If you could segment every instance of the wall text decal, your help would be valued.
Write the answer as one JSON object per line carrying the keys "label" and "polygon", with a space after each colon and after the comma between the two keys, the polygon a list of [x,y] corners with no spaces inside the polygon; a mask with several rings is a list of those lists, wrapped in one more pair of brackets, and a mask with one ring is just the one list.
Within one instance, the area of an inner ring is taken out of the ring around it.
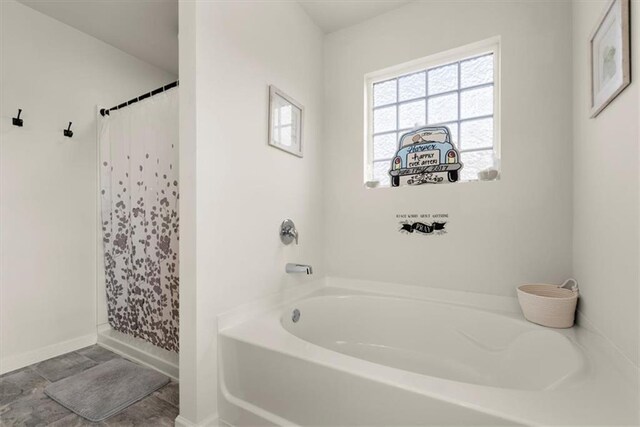
{"label": "wall text decal", "polygon": [[398,221],[399,227],[398,231],[404,234],[429,235],[443,235],[447,233],[446,227],[449,221],[449,215],[445,213],[433,214],[397,214],[396,217]]}

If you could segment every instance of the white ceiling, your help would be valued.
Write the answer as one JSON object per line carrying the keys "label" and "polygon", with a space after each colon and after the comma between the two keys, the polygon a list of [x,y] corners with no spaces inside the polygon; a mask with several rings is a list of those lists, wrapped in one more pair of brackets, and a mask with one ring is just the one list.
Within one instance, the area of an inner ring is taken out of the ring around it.
{"label": "white ceiling", "polygon": [[298,1],[315,23],[326,33],[328,33],[360,23],[379,15],[402,6],[412,0],[302,0]]}
{"label": "white ceiling", "polygon": [[[105,42],[142,60],[174,74],[178,76],[178,0],[18,0],[25,5]],[[406,4],[412,0],[298,0],[311,18],[325,33],[331,32],[362,22]]]}
{"label": "white ceiling", "polygon": [[61,0],[17,0],[38,11],[103,41],[142,60],[174,74],[178,76],[178,0]]}

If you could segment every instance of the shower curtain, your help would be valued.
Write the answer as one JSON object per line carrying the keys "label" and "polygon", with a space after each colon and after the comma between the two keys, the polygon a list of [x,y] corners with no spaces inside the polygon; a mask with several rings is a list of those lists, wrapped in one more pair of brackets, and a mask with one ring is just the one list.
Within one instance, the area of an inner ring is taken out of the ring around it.
{"label": "shower curtain", "polygon": [[167,350],[178,351],[179,276],[178,243],[179,230],[178,203],[179,196],[178,177],[178,88],[173,88],[100,118],[99,135],[100,159],[100,190],[108,322],[113,329],[140,338]]}

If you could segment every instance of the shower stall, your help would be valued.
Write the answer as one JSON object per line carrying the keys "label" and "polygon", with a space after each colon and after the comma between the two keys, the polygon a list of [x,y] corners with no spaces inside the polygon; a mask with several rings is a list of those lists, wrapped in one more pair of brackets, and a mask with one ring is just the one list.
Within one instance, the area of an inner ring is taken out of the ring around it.
{"label": "shower stall", "polygon": [[97,316],[98,342],[112,350],[149,365],[174,378],[178,377],[179,326],[179,270],[178,247],[179,232],[178,131],[178,83],[175,82],[109,109],[101,108],[98,112],[99,219]]}

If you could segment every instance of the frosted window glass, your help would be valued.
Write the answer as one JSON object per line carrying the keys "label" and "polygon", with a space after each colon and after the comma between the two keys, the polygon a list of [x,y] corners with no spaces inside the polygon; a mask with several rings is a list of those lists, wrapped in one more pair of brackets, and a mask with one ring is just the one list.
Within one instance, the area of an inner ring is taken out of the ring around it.
{"label": "frosted window glass", "polygon": [[420,73],[412,74],[399,79],[399,101],[403,101],[423,97],[425,97],[425,84],[426,86],[425,77],[425,71]]}
{"label": "frosted window glass", "polygon": [[419,100],[399,105],[399,129],[412,128],[418,125],[425,125],[425,100]]}
{"label": "frosted window glass", "polygon": [[432,95],[458,89],[458,68],[457,64],[452,64],[447,66],[436,68],[428,71],[428,83],[429,95]]}
{"label": "frosted window glass", "polygon": [[490,55],[461,62],[460,66],[461,68],[461,86],[462,88],[484,84],[493,82],[493,55]]}
{"label": "frosted window glass", "polygon": [[391,161],[384,161],[380,162],[373,162],[373,179],[380,182],[380,186],[390,186],[390,178],[388,173],[390,169]]}
{"label": "frosted window glass", "polygon": [[434,124],[452,121],[458,119],[458,99],[457,94],[452,94],[429,98],[428,103],[428,124]]}
{"label": "frosted window glass", "polygon": [[489,148],[493,146],[493,118],[467,121],[461,123],[461,142],[460,149],[466,149]]}
{"label": "frosted window glass", "polygon": [[489,115],[493,114],[493,86],[469,90],[461,92],[461,117],[462,119],[475,117],[485,115]]}
{"label": "frosted window glass", "polygon": [[397,98],[396,89],[396,79],[385,82],[374,84],[373,90],[373,94],[374,106],[379,106],[388,104],[395,103]]}
{"label": "frosted window glass", "polygon": [[445,123],[441,125],[449,127],[451,140],[458,148],[459,135],[458,137],[458,125],[455,121],[454,123]]}
{"label": "frosted window glass", "polygon": [[477,180],[478,178],[477,173],[482,170],[487,168],[493,166],[493,150],[488,150],[486,151],[466,152],[461,154],[461,158],[463,165],[461,176],[462,180]]}
{"label": "frosted window glass", "polygon": [[398,138],[396,133],[389,134],[379,135],[373,138],[373,142],[374,160],[387,159],[392,158],[395,154],[397,148],[397,144]]}
{"label": "frosted window glass", "polygon": [[391,106],[374,110],[374,133],[384,132],[396,129],[396,106]]}
{"label": "frosted window glass", "polygon": [[379,181],[381,186],[387,186],[391,183],[388,173],[390,161],[395,155],[399,137],[418,126],[445,126],[449,129],[451,141],[460,151],[461,162],[466,163],[461,173],[461,180],[477,180],[477,173],[494,165],[494,86],[494,53],[489,53],[479,57],[465,59],[432,68],[414,69],[408,74],[399,74],[389,80],[374,84],[371,88],[373,98],[369,118],[373,133],[367,155],[371,162],[367,168],[372,174],[371,179]]}

